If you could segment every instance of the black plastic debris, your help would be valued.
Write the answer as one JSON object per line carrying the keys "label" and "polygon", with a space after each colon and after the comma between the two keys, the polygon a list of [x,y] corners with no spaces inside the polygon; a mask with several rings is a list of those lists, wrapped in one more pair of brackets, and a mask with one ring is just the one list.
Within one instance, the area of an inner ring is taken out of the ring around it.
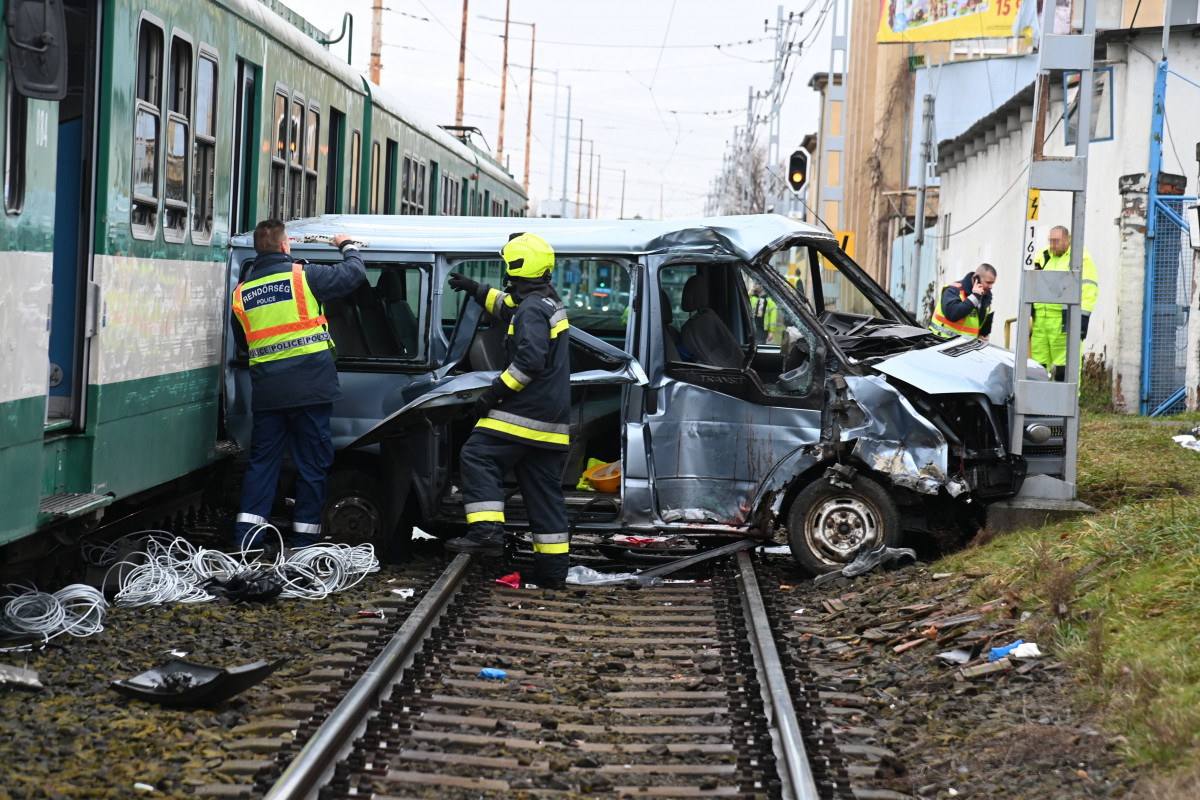
{"label": "black plastic debris", "polygon": [[216,597],[224,597],[236,602],[262,602],[272,600],[279,596],[285,588],[285,578],[278,571],[270,567],[239,572],[226,577],[212,577],[200,585],[203,590]]}
{"label": "black plastic debris", "polygon": [[287,659],[279,659],[273,662],[259,661],[237,667],[221,668],[178,659],[142,673],[132,678],[112,681],[111,686],[121,694],[170,706],[208,706],[230,698],[261,681],[285,663]]}

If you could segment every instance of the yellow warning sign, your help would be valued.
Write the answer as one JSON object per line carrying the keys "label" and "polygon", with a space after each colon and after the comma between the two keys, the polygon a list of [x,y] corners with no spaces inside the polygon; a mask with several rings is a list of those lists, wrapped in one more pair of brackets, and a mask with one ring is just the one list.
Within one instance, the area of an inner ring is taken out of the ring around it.
{"label": "yellow warning sign", "polygon": [[1031,189],[1029,193],[1027,216],[1027,220],[1032,221],[1038,220],[1038,215],[1040,207],[1040,189]]}
{"label": "yellow warning sign", "polygon": [[854,233],[850,231],[835,231],[839,246],[850,258],[854,258],[855,243]]}

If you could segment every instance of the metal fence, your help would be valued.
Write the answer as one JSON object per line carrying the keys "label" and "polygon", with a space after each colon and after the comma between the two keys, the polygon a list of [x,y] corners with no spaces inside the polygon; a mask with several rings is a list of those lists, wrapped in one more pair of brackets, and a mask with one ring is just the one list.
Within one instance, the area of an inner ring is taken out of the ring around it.
{"label": "metal fence", "polygon": [[1193,254],[1189,238],[1189,228],[1184,216],[1185,207],[1196,202],[1196,197],[1155,197],[1149,214],[1154,215],[1153,238],[1147,240],[1145,298],[1143,325],[1143,361],[1140,412],[1152,416],[1176,413],[1184,410],[1187,334],[1193,271]]}

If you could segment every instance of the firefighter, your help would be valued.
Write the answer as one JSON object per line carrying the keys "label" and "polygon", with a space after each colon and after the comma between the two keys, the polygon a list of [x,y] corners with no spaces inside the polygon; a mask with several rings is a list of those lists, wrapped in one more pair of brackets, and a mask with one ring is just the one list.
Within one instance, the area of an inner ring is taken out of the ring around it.
{"label": "firefighter", "polygon": [[249,350],[253,422],[249,463],[243,480],[239,513],[236,520],[235,543],[243,549],[259,546],[274,499],[285,447],[289,444],[298,472],[291,544],[299,548],[319,542],[328,468],[333,464],[334,449],[331,437],[331,404],[342,397],[335,364],[334,347],[322,310],[322,303],[348,295],[366,279],[366,270],[352,238],[341,233],[333,238],[344,259],[339,264],[306,264],[292,259],[284,222],[273,219],[260,222],[253,233],[257,257],[247,277],[234,291],[232,328],[235,339]]}
{"label": "firefighter", "polygon": [[929,326],[930,330],[946,338],[964,336],[988,340],[992,324],[992,288],[996,279],[996,269],[989,264],[984,263],[958,281],[947,284],[943,287]]}
{"label": "firefighter", "polygon": [[556,256],[548,243],[537,235],[522,233],[513,235],[500,253],[506,265],[507,292],[454,272],[449,276],[450,289],[466,292],[508,328],[505,342],[508,365],[476,401],[475,412],[478,419],[460,454],[463,494],[468,527],[466,536],[445,543],[449,551],[503,556],[504,530],[504,475],[514,471],[528,512],[533,539],[534,557],[533,582],[544,588],[563,588],[569,564],[569,541],[562,479],[569,443],[570,375],[567,313],[550,279]]}
{"label": "firefighter", "polygon": [[[1067,341],[1066,326],[1069,316],[1067,312],[1068,306],[1055,303],[1034,303],[1032,313],[1030,357],[1045,367],[1055,381],[1065,381],[1065,365],[1067,354]],[[1050,230],[1048,245],[1035,264],[1037,269],[1064,271],[1070,268],[1071,235],[1065,226],[1056,226]],[[1090,255],[1085,248],[1082,255],[1081,274],[1082,279],[1080,340],[1082,362],[1082,342],[1087,336],[1090,316],[1095,306],[1098,294],[1098,272]]]}

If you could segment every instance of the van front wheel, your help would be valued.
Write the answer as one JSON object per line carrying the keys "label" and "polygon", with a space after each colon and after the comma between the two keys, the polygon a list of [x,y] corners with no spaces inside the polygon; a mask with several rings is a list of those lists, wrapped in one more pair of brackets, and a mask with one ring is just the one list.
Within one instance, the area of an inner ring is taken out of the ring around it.
{"label": "van front wheel", "polygon": [[324,533],[334,542],[354,545],[368,543],[380,545],[386,512],[386,501],[380,482],[372,475],[360,469],[334,470],[328,478],[326,504],[324,518]]}
{"label": "van front wheel", "polygon": [[793,556],[803,571],[813,576],[840,569],[853,561],[860,551],[871,550],[882,544],[892,547],[898,547],[902,538],[898,511],[895,503],[883,487],[868,478],[856,476],[845,486],[836,485],[823,478],[808,484],[796,495],[789,510],[787,532]]}

